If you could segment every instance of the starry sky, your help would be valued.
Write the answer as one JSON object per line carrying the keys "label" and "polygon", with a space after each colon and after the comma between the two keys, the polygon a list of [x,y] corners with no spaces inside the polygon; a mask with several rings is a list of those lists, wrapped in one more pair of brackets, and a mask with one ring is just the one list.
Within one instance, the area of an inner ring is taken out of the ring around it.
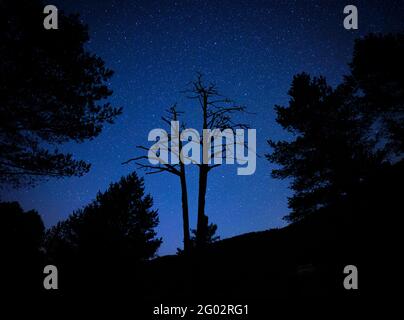
{"label": "starry sky", "polygon": [[[246,106],[251,113],[238,118],[257,130],[257,170],[253,176],[240,176],[236,174],[237,166],[227,165],[212,170],[209,176],[206,211],[211,221],[217,224],[219,235],[224,238],[247,232],[269,229],[286,225],[282,218],[288,213],[287,198],[291,193],[287,181],[273,180],[270,175],[272,165],[262,156],[270,150],[266,143],[267,139],[289,139],[287,135],[275,121],[274,105],[288,103],[287,92],[294,74],[304,71],[314,75],[324,75],[332,86],[338,84],[347,72],[354,39],[370,32],[395,32],[404,30],[404,1],[343,1],[223,0],[219,1],[111,0],[53,0],[48,2],[69,13],[79,13],[83,21],[89,26],[90,38],[87,49],[102,57],[115,73],[110,83],[114,93],[110,100],[114,105],[124,107],[124,112],[112,126],[107,126],[98,138],[81,144],[66,144],[61,149],[73,153],[75,157],[92,163],[92,170],[84,177],[48,181],[30,189],[14,190],[1,190],[1,200],[18,200],[25,209],[37,209],[48,227],[67,217],[71,212],[90,202],[99,190],[104,191],[108,185],[135,169],[135,165],[121,165],[124,160],[141,154],[135,145],[152,145],[147,140],[148,131],[164,126],[159,118],[166,108],[177,101],[180,110],[186,111],[187,124],[198,129],[198,109],[193,102],[184,98],[181,92],[198,71],[202,72],[207,80],[215,82],[222,94]],[[159,255],[175,253],[177,247],[182,247],[181,197],[178,178],[167,173],[145,176],[143,171],[137,172],[145,178],[147,192],[151,193],[160,218],[158,233],[163,239]],[[188,184],[191,228],[196,226],[198,169],[188,166]],[[347,31],[343,27],[343,7],[348,4],[356,4],[359,14],[359,29]]]}

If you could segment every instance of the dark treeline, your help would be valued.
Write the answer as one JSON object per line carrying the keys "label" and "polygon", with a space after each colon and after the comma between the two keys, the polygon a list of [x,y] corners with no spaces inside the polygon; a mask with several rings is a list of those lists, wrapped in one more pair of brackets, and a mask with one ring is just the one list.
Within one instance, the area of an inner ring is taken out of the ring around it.
{"label": "dark treeline", "polygon": [[24,212],[17,202],[5,203],[0,203],[1,215],[1,246],[2,260],[7,262],[3,277],[8,280],[6,288],[28,291],[39,291],[44,288],[42,282],[44,278],[43,269],[45,265],[53,265],[57,266],[61,281],[58,285],[63,291],[90,290],[94,291],[98,288],[112,288],[115,284],[121,284],[120,277],[124,280],[128,272],[135,272],[138,265],[154,256],[161,243],[161,239],[157,238],[154,229],[158,224],[158,216],[157,211],[152,209],[153,203],[151,196],[144,193],[144,181],[133,173],[116,183],[112,183],[105,192],[97,194],[96,199],[83,208],[74,212],[65,220],[46,230],[38,213],[34,211]]}

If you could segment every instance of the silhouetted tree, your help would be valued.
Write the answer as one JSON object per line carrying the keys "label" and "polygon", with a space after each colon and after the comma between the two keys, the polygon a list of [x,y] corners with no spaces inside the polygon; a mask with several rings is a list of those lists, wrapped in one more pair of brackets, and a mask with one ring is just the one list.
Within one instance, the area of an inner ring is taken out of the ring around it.
{"label": "silhouetted tree", "polygon": [[[217,225],[213,223],[209,223],[209,220],[207,215],[205,215],[205,220],[204,224],[205,224],[204,228],[206,231],[204,234],[205,238],[203,239],[203,243],[206,244],[210,244],[219,240],[220,240],[220,236],[216,235],[217,231]],[[196,243],[197,231],[196,229],[191,229],[192,235],[191,240],[195,247]]]}
{"label": "silhouetted tree", "polygon": [[292,178],[291,188],[295,191],[288,203],[293,212],[285,218],[291,221],[296,221],[321,208],[339,201],[352,192],[359,184],[384,163],[403,159],[402,136],[398,133],[403,132],[403,99],[404,95],[402,83],[404,71],[402,58],[403,46],[403,36],[371,36],[356,41],[353,61],[350,65],[352,74],[346,77],[343,83],[334,89],[329,86],[323,77],[313,78],[304,73],[294,77],[289,92],[291,98],[287,107],[275,106],[278,123],[293,135],[294,140],[280,141],[268,141],[273,150],[266,158],[282,167],[271,172],[275,178]]}
{"label": "silhouetted tree", "polygon": [[44,234],[44,226],[41,217],[36,211],[32,210],[25,212],[17,202],[2,202],[0,205],[0,251],[2,263],[2,288],[12,288],[23,291],[39,287],[43,266],[41,262],[43,258],[42,246]]}
{"label": "silhouetted tree", "polygon": [[402,58],[404,54],[404,33],[383,35],[371,34],[362,39],[356,40],[354,48],[353,59],[350,64],[351,74],[346,80],[353,83],[357,92],[355,104],[359,107],[360,115],[367,118],[373,125],[371,133],[379,144],[381,144],[383,149],[389,156],[402,158],[404,146],[404,62]]}
{"label": "silhouetted tree", "polygon": [[[236,113],[245,112],[246,108],[244,106],[235,104],[232,100],[223,97],[219,92],[215,84],[209,83],[204,83],[202,74],[198,73],[196,80],[191,83],[191,88],[186,92],[189,94],[188,98],[197,100],[201,108],[202,132],[206,129],[212,130],[217,129],[221,131],[228,129],[234,130],[239,129],[248,129],[247,125],[243,123],[237,123],[232,120],[232,115]],[[205,212],[206,195],[208,179],[208,173],[214,168],[220,166],[220,164],[208,164],[203,161],[198,165],[199,167],[198,211],[197,216],[197,226],[196,237],[197,247],[204,246],[204,241],[207,237],[207,226]],[[224,144],[221,150],[203,148],[203,159],[212,159],[216,157],[222,157],[228,144]],[[201,140],[202,145],[205,145],[211,141],[203,141],[203,134]],[[239,142],[235,139],[234,143],[237,144]]]}
{"label": "silhouetted tree", "polygon": [[[140,160],[149,160],[148,156],[140,156],[127,160],[122,164],[126,164],[135,161],[139,168],[147,170],[149,171],[145,174],[154,174],[163,172],[167,172],[178,176],[180,180],[181,190],[182,215],[183,221],[183,234],[184,252],[188,253],[191,248],[189,220],[188,197],[185,166],[181,160],[178,164],[159,163],[155,165],[149,163],[145,164]],[[167,110],[168,116],[161,119],[171,127],[171,121],[178,122],[179,127],[175,129],[179,132],[174,133],[177,137],[172,137],[171,133],[167,133],[167,137],[160,137],[168,143],[167,152],[172,153],[180,159],[183,144],[180,138],[181,133],[185,126],[185,124],[179,125],[179,117],[183,112],[177,110],[177,106],[174,105]],[[146,151],[149,149],[141,145],[136,147]],[[174,143],[176,150],[173,150],[171,147]]]}
{"label": "silhouetted tree", "polygon": [[135,172],[126,177],[122,177],[120,181],[109,186],[108,190],[103,193],[99,192],[95,200],[84,208],[73,213],[67,220],[60,222],[47,232],[46,248],[49,256],[55,260],[77,258],[92,262],[100,259],[108,261],[118,261],[122,260],[139,261],[146,260],[154,256],[162,240],[157,238],[154,229],[158,224],[158,215],[157,210],[152,210],[153,201],[151,195],[144,195],[144,183],[143,178],[138,178]]}
{"label": "silhouetted tree", "polygon": [[81,142],[96,137],[101,131],[105,123],[112,123],[122,109],[113,107],[107,102],[101,102],[113,93],[106,85],[114,72],[105,67],[104,61],[99,57],[85,50],[85,43],[89,40],[87,27],[82,24],[78,16],[73,15],[67,16],[59,11],[59,30],[47,30],[43,27],[44,5],[41,1],[32,0],[14,1],[0,1],[0,81],[0,183],[18,185],[32,183],[39,178],[49,177],[80,176],[89,171],[90,164],[73,158],[71,154],[59,152],[54,146],[70,141]]}
{"label": "silhouetted tree", "polygon": [[[220,236],[217,235],[217,225],[213,223],[209,223],[209,220],[207,215],[205,215],[205,225],[204,229],[207,231],[204,233],[205,237],[203,240],[204,245],[205,244],[211,244],[215,242],[220,240]],[[192,228],[191,232],[192,236],[191,235],[190,242],[191,248],[196,248],[197,244],[196,240],[197,230]],[[177,254],[182,254],[185,252],[179,248],[177,248]]]}

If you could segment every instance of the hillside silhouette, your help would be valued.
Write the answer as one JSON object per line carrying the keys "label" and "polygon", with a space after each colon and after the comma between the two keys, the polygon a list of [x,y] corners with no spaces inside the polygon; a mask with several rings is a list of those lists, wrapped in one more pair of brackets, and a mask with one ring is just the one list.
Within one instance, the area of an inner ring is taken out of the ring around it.
{"label": "hillside silhouette", "polygon": [[342,202],[318,211],[305,219],[280,229],[250,233],[219,241],[209,246],[203,254],[189,257],[169,256],[158,258],[150,262],[146,270],[150,276],[146,279],[155,279],[148,297],[161,300],[173,298],[194,300],[210,298],[266,300],[271,298],[305,297],[336,297],[355,296],[355,292],[345,290],[343,286],[343,267],[352,264],[360,268],[361,294],[369,295],[377,290],[381,284],[376,281],[370,281],[394,250],[395,238],[399,236],[389,222],[380,220],[380,214],[396,213],[401,204],[398,185],[403,178],[404,162],[392,166],[386,166],[356,189],[356,193]]}

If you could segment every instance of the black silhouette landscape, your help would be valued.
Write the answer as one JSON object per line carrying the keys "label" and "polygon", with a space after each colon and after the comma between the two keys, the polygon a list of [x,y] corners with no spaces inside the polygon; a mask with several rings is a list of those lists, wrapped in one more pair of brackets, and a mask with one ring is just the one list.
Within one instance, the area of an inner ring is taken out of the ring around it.
{"label": "black silhouette landscape", "polygon": [[[380,265],[387,264],[398,232],[393,225],[403,211],[402,198],[404,135],[404,33],[370,33],[355,40],[347,74],[338,84],[329,84],[325,77],[297,69],[289,87],[287,104],[274,106],[277,124],[288,134],[287,138],[264,137],[267,147],[259,157],[268,165],[267,172],[272,178],[291,182],[286,226],[251,232],[224,239],[220,238],[220,227],[210,217],[221,212],[206,212],[211,175],[220,165],[197,164],[197,203],[192,207],[188,166],[183,164],[149,164],[146,143],[134,148],[133,158],[124,158],[117,166],[129,166],[131,173],[111,182],[108,188],[93,195],[93,200],[53,225],[45,227],[39,211],[25,209],[16,201],[0,202],[1,287],[3,292],[23,292],[34,297],[126,296],[145,303],[201,303],[208,298],[219,303],[230,301],[268,301],[273,298],[351,298],[374,293],[379,286],[375,276]],[[43,28],[43,4],[38,1],[6,1],[0,1],[0,182],[3,190],[29,190],[48,180],[84,176],[92,169],[90,161],[79,159],[59,146],[68,143],[86,143],[97,139],[105,129],[114,130],[114,123],[125,114],[125,106],[119,107],[110,102],[113,93],[108,84],[113,74],[102,58],[87,50],[88,30],[79,17],[59,12],[59,29],[54,34]],[[183,132],[187,119],[201,124],[201,129],[254,129],[254,119],[243,121],[250,112],[255,113],[254,106],[245,106],[226,97],[215,81],[201,71],[194,73],[182,93],[188,104],[197,106],[191,111],[179,104],[166,104],[167,111],[156,118],[155,127],[161,127],[178,120]],[[182,245],[175,254],[159,255],[158,250],[165,240],[157,230],[163,208],[157,208],[153,201],[153,191],[147,188],[149,174],[165,184],[166,175],[173,175],[180,188],[177,197],[183,211],[174,217],[181,220],[182,228],[171,231],[181,235]],[[355,265],[360,275],[360,290],[346,290],[343,284],[347,265]],[[58,290],[44,288],[45,265],[55,265],[58,271]],[[237,206],[226,209],[232,214],[238,211]]]}

